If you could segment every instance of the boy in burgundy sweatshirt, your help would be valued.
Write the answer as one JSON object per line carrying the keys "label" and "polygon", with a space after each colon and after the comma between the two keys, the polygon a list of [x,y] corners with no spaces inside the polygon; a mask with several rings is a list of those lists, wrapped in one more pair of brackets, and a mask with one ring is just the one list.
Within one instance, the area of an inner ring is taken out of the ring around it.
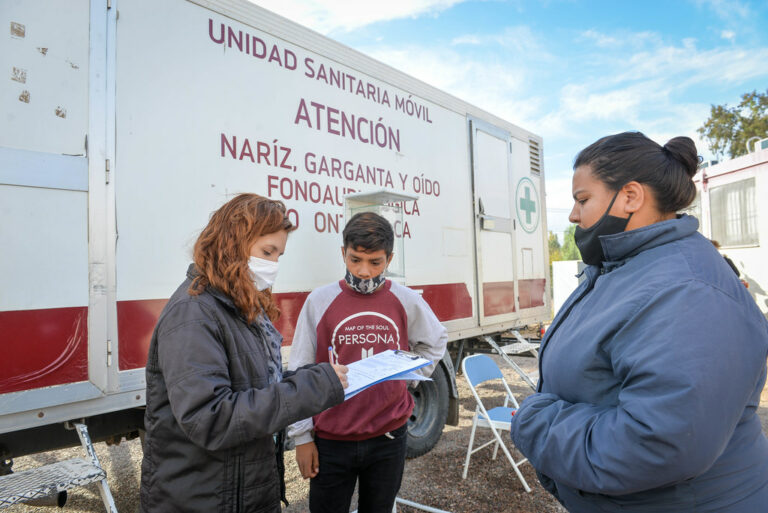
{"label": "boy in burgundy sweatshirt", "polygon": [[[289,371],[311,363],[328,362],[330,348],[339,363],[347,364],[390,349],[409,350],[434,362],[418,371],[428,376],[444,353],[447,339],[446,330],[419,294],[411,289],[384,278],[383,274],[392,258],[394,235],[390,222],[377,214],[367,212],[354,215],[344,229],[342,254],[347,270],[344,279],[315,289],[308,297],[299,316],[289,359]],[[295,440],[297,462],[303,478],[310,478],[310,512],[315,513],[348,513],[356,483],[359,479],[358,513],[390,513],[400,486],[404,466],[407,434],[406,422],[414,407],[405,380],[383,382],[316,416],[288,426],[288,435]]]}

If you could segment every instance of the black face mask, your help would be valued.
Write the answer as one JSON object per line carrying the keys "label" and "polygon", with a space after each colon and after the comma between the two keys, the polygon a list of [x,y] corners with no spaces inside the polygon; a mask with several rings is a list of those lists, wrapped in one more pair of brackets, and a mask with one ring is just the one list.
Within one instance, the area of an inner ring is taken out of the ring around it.
{"label": "black face mask", "polygon": [[581,254],[582,261],[589,265],[599,265],[605,259],[599,236],[616,234],[624,231],[632,215],[632,212],[626,219],[613,216],[608,214],[618,195],[618,190],[605,212],[600,219],[587,229],[583,229],[576,225],[574,234],[575,242]]}

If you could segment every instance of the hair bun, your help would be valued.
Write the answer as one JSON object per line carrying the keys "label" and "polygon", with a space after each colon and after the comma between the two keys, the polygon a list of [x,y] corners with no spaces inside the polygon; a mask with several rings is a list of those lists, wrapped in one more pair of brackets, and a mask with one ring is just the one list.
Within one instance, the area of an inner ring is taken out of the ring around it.
{"label": "hair bun", "polygon": [[663,146],[663,150],[670,156],[682,164],[686,173],[692,178],[697,172],[699,160],[695,144],[691,138],[683,136],[679,136],[671,139]]}

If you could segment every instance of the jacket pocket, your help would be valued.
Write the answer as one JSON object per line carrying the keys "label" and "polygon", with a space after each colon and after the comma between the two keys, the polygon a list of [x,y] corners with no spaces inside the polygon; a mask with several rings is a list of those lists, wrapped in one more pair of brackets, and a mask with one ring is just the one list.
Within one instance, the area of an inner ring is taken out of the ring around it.
{"label": "jacket pocket", "polygon": [[[247,459],[244,468],[243,504],[247,512],[262,512],[281,511],[280,502],[280,493],[279,476],[274,453],[270,449],[266,454],[262,453],[257,457]],[[272,441],[270,437],[268,441],[271,449]]]}

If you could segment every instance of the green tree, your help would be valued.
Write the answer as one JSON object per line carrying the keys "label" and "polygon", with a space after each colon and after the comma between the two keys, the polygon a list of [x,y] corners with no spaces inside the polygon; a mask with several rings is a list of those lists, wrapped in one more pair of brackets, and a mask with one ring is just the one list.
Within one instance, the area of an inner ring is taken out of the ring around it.
{"label": "green tree", "polygon": [[548,236],[549,256],[550,294],[553,294],[553,269],[552,262],[566,260],[580,260],[580,254],[575,244],[574,235],[575,225],[570,225],[563,235],[563,244],[561,245],[556,234],[550,231]]}
{"label": "green tree", "polygon": [[561,246],[556,233],[549,231],[548,237],[549,255],[549,277],[550,295],[553,295],[553,262],[562,260]]}
{"label": "green tree", "polygon": [[558,239],[557,235],[553,232],[549,231],[549,236],[548,242],[549,248],[549,254],[550,266],[552,261],[557,261],[562,260],[561,246]]}
{"label": "green tree", "polygon": [[577,246],[576,245],[574,236],[576,225],[572,223],[563,235],[563,243],[561,248],[562,260],[580,260],[581,256]]}
{"label": "green tree", "polygon": [[728,105],[711,105],[710,117],[697,131],[707,142],[710,150],[716,155],[721,156],[727,152],[731,159],[748,153],[747,143],[750,138],[755,137],[763,138],[768,137],[768,90],[763,94],[756,91],[742,95],[742,100],[737,107],[728,107]]}

